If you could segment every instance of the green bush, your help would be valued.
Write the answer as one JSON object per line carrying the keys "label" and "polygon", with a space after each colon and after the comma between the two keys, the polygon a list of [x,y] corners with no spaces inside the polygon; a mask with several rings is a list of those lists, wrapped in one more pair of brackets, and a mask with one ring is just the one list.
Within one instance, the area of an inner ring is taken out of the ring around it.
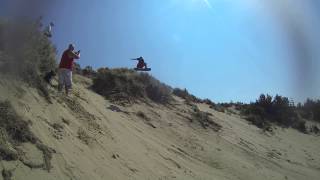
{"label": "green bush", "polygon": [[298,130],[303,133],[307,134],[308,132],[306,125],[306,122],[301,120],[296,120],[298,121],[293,122],[292,127]]}
{"label": "green bush", "polygon": [[306,119],[314,120],[315,121],[320,122],[320,100],[317,100],[307,99],[305,103],[304,104],[299,106],[298,108],[301,116]]}
{"label": "green bush", "polygon": [[[38,29],[38,25],[31,21],[18,21],[20,22],[12,21],[8,21],[0,24],[2,31],[0,36],[3,40],[2,44],[2,50],[11,60],[2,59],[5,63],[5,67],[2,72],[7,72],[11,73],[14,72],[19,74],[25,79],[29,81],[33,80],[33,75],[43,74],[47,72],[56,68],[56,48],[52,44],[48,38],[41,33],[43,32]],[[31,74],[30,72],[35,72]]]}
{"label": "green bush", "polygon": [[255,125],[259,128],[262,128],[260,129],[267,127],[267,121],[264,120],[261,116],[255,115],[250,115],[245,118],[245,119]]}
{"label": "green bush", "polygon": [[94,70],[93,69],[91,66],[87,66],[83,69],[82,70],[82,75],[87,77],[91,78],[96,76],[97,72]]}
{"label": "green bush", "polygon": [[305,132],[305,124],[301,121],[300,121],[296,112],[295,107],[291,106],[288,98],[277,95],[273,98],[269,95],[262,94],[259,98],[255,103],[251,103],[247,105],[243,105],[241,109],[243,115],[247,116],[247,120],[251,122],[255,125],[260,128],[268,128],[271,122],[281,126],[286,127],[292,127],[300,131]]}
{"label": "green bush", "polygon": [[117,69],[99,68],[97,73],[93,80],[93,84],[92,89],[99,94],[100,94],[108,99],[115,101],[125,101],[132,102],[138,99],[148,98],[155,102],[160,103],[168,103],[171,99],[171,88],[157,80],[153,77],[146,73],[138,73],[132,70],[124,68]]}
{"label": "green bush", "polygon": [[73,73],[77,74],[82,75],[82,69],[79,63],[74,62],[73,67]]}
{"label": "green bush", "polygon": [[209,99],[205,99],[203,100],[202,101],[202,102],[208,105],[214,107],[212,106],[216,106],[216,104]]}
{"label": "green bush", "polygon": [[194,112],[192,114],[192,122],[194,121],[199,122],[201,126],[205,129],[210,128],[217,132],[223,127],[212,120],[209,113],[201,111],[196,107],[195,109],[194,107]]}
{"label": "green bush", "polygon": [[187,101],[197,103],[201,103],[202,101],[202,100],[191,94],[186,90],[188,89],[183,89],[183,90],[179,88],[175,88],[172,93],[175,95],[184,99]]}
{"label": "green bush", "polygon": [[39,24],[32,21],[26,20],[15,21],[11,20],[0,20],[0,66],[0,72],[6,74],[13,75],[20,78],[30,85],[36,87],[45,96],[49,98],[45,83],[42,82],[44,74],[52,70],[56,70],[56,49],[47,37],[43,35],[42,31],[39,28]]}
{"label": "green bush", "polygon": [[313,125],[312,127],[311,125],[311,130],[310,131],[315,134],[319,134],[320,133],[320,129],[315,125]]}

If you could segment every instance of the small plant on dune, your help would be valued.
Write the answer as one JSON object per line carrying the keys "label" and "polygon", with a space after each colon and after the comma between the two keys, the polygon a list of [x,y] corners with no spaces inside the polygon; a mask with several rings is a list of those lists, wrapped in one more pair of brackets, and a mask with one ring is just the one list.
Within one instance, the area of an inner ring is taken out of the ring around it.
{"label": "small plant on dune", "polygon": [[210,128],[217,132],[218,131],[222,128],[222,126],[213,121],[213,120],[210,116],[211,114],[206,112],[200,111],[197,106],[193,105],[192,119],[189,120],[192,122],[199,122],[201,126],[205,129]]}
{"label": "small plant on dune", "polygon": [[4,169],[3,168],[2,173],[3,180],[12,180],[12,175],[13,177],[12,170],[8,170]]}
{"label": "small plant on dune", "polygon": [[137,114],[137,116],[145,120],[149,120],[149,119],[145,113],[141,111],[138,111]]}
{"label": "small plant on dune", "polygon": [[222,127],[222,126],[213,121],[210,117],[208,113],[200,111],[197,112],[193,114],[193,118],[200,123],[202,127],[206,129],[206,128],[210,128],[214,130],[215,131],[219,131]]}
{"label": "small plant on dune", "polygon": [[56,130],[61,131],[64,129],[64,126],[58,123],[54,123],[53,125],[52,123],[52,127]]}
{"label": "small plant on dune", "polygon": [[220,104],[217,104],[213,106],[212,105],[209,107],[219,112],[225,113],[226,112],[226,108]]}
{"label": "small plant on dune", "polygon": [[158,128],[153,124],[151,123],[151,119],[143,112],[141,111],[139,111],[135,114],[142,119],[145,123],[153,128]]}
{"label": "small plant on dune", "polygon": [[311,129],[310,131],[315,134],[319,134],[320,133],[320,129],[317,127],[319,126],[313,125],[312,124]]}
{"label": "small plant on dune", "polygon": [[43,155],[44,164],[42,165],[43,169],[47,170],[49,173],[52,167],[51,163],[52,155],[55,151],[54,149],[50,148],[47,146],[41,143],[37,143],[36,145],[39,150],[42,151]]}
{"label": "small plant on dune", "polygon": [[0,160],[8,160],[8,161],[12,160],[16,160],[18,159],[18,155],[17,151],[13,148],[13,146],[9,141],[9,137],[6,131],[2,128],[0,128]]}
{"label": "small plant on dune", "polygon": [[92,140],[92,139],[89,135],[83,128],[79,128],[77,132],[78,138],[87,145],[89,145]]}

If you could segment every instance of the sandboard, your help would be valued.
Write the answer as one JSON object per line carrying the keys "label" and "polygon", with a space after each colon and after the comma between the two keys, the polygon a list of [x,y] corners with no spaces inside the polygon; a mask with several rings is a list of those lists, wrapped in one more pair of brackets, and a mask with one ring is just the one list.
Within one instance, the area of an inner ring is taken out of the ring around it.
{"label": "sandboard", "polygon": [[134,68],[134,70],[139,71],[151,71],[151,68]]}

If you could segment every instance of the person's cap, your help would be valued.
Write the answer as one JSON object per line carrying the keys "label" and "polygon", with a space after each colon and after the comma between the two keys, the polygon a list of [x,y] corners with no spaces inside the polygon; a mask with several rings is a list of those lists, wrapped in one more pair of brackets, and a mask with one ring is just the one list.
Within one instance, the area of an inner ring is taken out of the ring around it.
{"label": "person's cap", "polygon": [[51,24],[49,25],[54,26],[54,23],[52,22],[49,23]]}

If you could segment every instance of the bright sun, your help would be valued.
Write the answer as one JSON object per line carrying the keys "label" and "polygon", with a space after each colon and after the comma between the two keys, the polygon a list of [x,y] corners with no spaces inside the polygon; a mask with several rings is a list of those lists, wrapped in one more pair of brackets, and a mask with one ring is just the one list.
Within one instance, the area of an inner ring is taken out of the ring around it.
{"label": "bright sun", "polygon": [[187,6],[190,7],[200,6],[204,7],[209,8],[211,9],[212,7],[211,0],[173,0],[171,1],[175,3],[174,4],[178,5],[182,5],[182,4]]}
{"label": "bright sun", "polygon": [[212,6],[209,0],[191,0],[192,2],[198,4],[202,4],[209,8],[212,8]]}

